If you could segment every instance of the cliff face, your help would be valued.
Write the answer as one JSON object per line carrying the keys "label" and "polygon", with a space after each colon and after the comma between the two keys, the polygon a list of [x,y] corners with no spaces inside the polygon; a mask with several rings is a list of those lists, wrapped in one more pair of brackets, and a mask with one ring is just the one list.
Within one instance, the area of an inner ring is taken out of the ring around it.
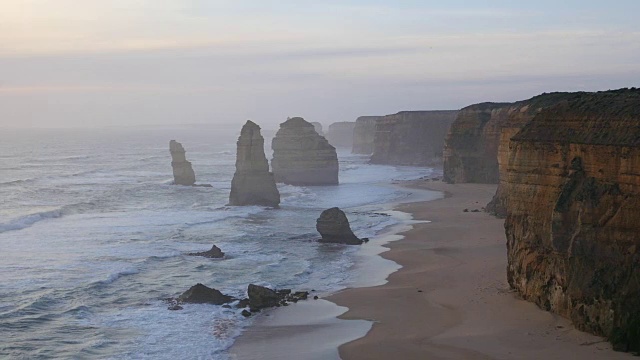
{"label": "cliff face", "polygon": [[352,153],[357,154],[372,154],[374,149],[374,142],[376,127],[376,121],[382,118],[382,116],[361,116],[356,119],[353,135],[352,145]]}
{"label": "cliff face", "polygon": [[640,181],[640,90],[632,89],[595,93],[578,93],[554,106],[544,108],[513,137],[509,144],[504,176],[504,199],[508,256],[508,281],[524,298],[570,319],[580,329],[608,337],[617,350],[640,351]]}
{"label": "cliff face", "polygon": [[455,119],[458,111],[404,111],[393,115],[388,115],[376,121],[376,128],[374,138],[374,148],[370,163],[379,164],[404,165],[424,166],[442,164],[442,151],[444,144],[444,139],[450,125]]}
{"label": "cliff face", "polygon": [[345,148],[351,148],[353,144],[353,137],[355,122],[337,122],[331,124],[328,128],[326,138],[329,142],[329,143],[335,147]]}
{"label": "cliff face", "polygon": [[174,184],[178,185],[182,185],[191,186],[195,184],[195,175],[194,171],[190,162],[186,160],[185,150],[181,144],[174,140],[170,140],[170,151],[172,159],[172,165],[174,180]]}
{"label": "cliff face", "polygon": [[236,171],[232,180],[231,189],[229,200],[229,205],[241,206],[250,205],[256,205],[278,207],[280,200],[280,195],[276,186],[273,174],[269,172],[269,166],[264,151],[264,139],[260,132],[260,126],[248,120],[243,127],[237,143],[237,148]]}
{"label": "cliff face", "polygon": [[287,184],[304,186],[311,185],[337,185],[339,165],[335,148],[329,144],[327,140],[315,131],[313,125],[298,116],[282,123],[272,142],[273,155],[272,167],[276,181]]}

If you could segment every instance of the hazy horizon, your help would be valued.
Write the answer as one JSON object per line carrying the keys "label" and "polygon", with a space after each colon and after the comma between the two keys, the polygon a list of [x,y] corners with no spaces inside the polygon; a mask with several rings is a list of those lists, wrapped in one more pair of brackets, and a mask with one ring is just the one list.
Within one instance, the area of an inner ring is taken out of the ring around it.
{"label": "hazy horizon", "polygon": [[595,91],[640,86],[640,26],[634,16],[640,11],[640,2],[631,0],[606,3],[591,1],[539,2],[515,5],[508,1],[494,1],[490,7],[479,1],[406,1],[401,4],[388,4],[382,1],[227,1],[177,0],[163,2],[116,0],[28,0],[0,3],[0,128],[47,128],[219,124],[242,124],[248,118],[271,130],[290,116],[298,116],[327,125],[339,121],[354,121],[357,116],[389,114],[405,110],[457,109],[475,103],[489,101],[503,102],[526,99],[546,91]]}

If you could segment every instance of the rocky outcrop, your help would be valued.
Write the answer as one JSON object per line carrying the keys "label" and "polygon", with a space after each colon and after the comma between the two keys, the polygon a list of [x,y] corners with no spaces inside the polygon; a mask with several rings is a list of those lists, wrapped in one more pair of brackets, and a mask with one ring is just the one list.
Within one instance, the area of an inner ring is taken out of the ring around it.
{"label": "rocky outcrop", "polygon": [[640,89],[572,94],[553,106],[543,108],[509,142],[503,179],[508,259],[508,283],[526,299],[570,319],[577,328],[607,337],[618,350],[640,351],[640,207]]}
{"label": "rocky outcrop", "polygon": [[351,149],[353,144],[353,137],[355,122],[336,122],[329,125],[327,133],[326,138],[330,144],[337,148],[347,148]]}
{"label": "rocky outcrop", "polygon": [[376,121],[382,118],[382,116],[359,116],[356,120],[353,132],[352,149],[352,153],[357,154],[372,154],[374,150],[374,142],[376,127]]}
{"label": "rocky outcrop", "polygon": [[349,222],[345,214],[341,209],[335,207],[323,211],[317,221],[316,228],[322,237],[320,242],[333,243],[338,243],[350,245],[360,245],[364,242],[355,236],[350,227]]}
{"label": "rocky outcrop", "polygon": [[325,138],[318,134],[310,123],[299,117],[293,117],[282,123],[272,142],[273,158],[271,163],[276,182],[299,186],[320,185],[337,185],[339,165],[335,148],[329,144]]}
{"label": "rocky outcrop", "polygon": [[288,302],[296,303],[301,300],[307,300],[309,292],[304,291],[300,291],[292,293],[291,289],[274,290],[258,285],[250,284],[247,289],[248,301],[251,312],[261,311],[262,309],[289,305]]}
{"label": "rocky outcrop", "polygon": [[185,292],[177,298],[179,303],[194,303],[201,304],[205,303],[208,304],[220,305],[235,301],[236,299],[230,296],[225,295],[216,289],[210,288],[202,284],[198,283]]}
{"label": "rocky outcrop", "polygon": [[379,164],[425,166],[430,166],[442,164],[442,151],[444,144],[444,139],[450,125],[455,119],[458,111],[404,111],[396,114],[385,116],[376,122],[376,130],[374,138],[374,149],[370,163]]}
{"label": "rocky outcrop", "polygon": [[229,205],[235,206],[256,205],[278,207],[280,200],[280,195],[276,186],[273,174],[269,172],[269,166],[264,151],[264,139],[260,132],[260,127],[251,121],[247,121],[243,127],[239,138],[237,142],[237,149],[236,170],[231,185],[231,190],[229,200]]}
{"label": "rocky outcrop", "polygon": [[182,185],[191,186],[195,184],[195,175],[194,171],[190,162],[186,160],[185,151],[182,145],[178,142],[174,140],[171,140],[169,146],[170,144],[170,151],[172,159],[172,165],[174,180],[174,184],[178,185]]}
{"label": "rocky outcrop", "polygon": [[311,123],[314,127],[315,131],[320,135],[322,136],[323,134],[323,127],[321,123],[317,122],[311,122]]}
{"label": "rocky outcrop", "polygon": [[225,254],[222,250],[215,245],[213,245],[211,249],[207,251],[202,252],[190,253],[187,255],[194,256],[200,256],[208,258],[224,258]]}

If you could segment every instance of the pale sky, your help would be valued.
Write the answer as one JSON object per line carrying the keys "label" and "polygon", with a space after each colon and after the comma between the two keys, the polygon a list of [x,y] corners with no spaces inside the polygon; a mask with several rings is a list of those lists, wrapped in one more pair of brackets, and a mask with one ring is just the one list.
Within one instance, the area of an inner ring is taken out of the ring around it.
{"label": "pale sky", "polygon": [[301,116],[327,125],[336,121],[353,121],[359,115],[383,115],[405,110],[455,109],[482,101],[513,101],[552,91],[601,90],[640,86],[640,0],[633,0],[477,1],[252,0],[0,0],[0,127],[90,127],[157,124],[242,123],[249,119],[268,126],[284,121],[287,116]]}

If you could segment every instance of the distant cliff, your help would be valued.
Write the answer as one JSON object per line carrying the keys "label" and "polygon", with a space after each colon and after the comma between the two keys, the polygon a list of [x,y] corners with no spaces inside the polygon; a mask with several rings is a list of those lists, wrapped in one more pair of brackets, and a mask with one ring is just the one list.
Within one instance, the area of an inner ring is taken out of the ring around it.
{"label": "distant cliff", "polygon": [[505,209],[508,258],[508,281],[524,298],[572,320],[577,328],[607,337],[619,351],[640,351],[640,182],[640,89],[623,90],[593,93],[555,94],[557,105],[545,106],[519,131],[511,137],[502,166],[503,205]]}
{"label": "distant cliff", "polygon": [[404,111],[396,114],[386,116],[376,121],[376,128],[374,138],[374,148],[370,163],[379,164],[407,165],[422,166],[442,164],[442,151],[444,144],[444,139],[450,125],[455,119],[458,111]]}
{"label": "distant cliff", "polygon": [[326,135],[326,139],[330,142],[329,143],[335,147],[346,148],[351,148],[353,143],[353,137],[355,122],[336,122],[329,125]]}
{"label": "distant cliff", "polygon": [[356,119],[353,135],[353,140],[352,153],[357,154],[372,154],[374,149],[374,143],[376,127],[376,121],[382,118],[382,116],[361,116]]}

